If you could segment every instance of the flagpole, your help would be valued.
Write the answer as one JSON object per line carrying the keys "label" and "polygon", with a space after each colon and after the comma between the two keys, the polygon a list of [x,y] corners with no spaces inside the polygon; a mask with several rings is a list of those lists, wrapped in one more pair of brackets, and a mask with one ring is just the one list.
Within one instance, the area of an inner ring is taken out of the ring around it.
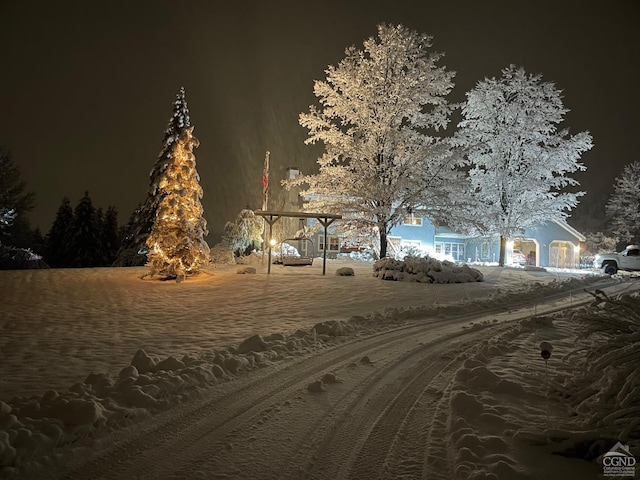
{"label": "flagpole", "polygon": [[[264,162],[263,174],[262,179],[263,195],[262,210],[267,212],[268,208],[268,201],[269,179],[269,160],[270,152],[266,151]],[[267,231],[266,226],[267,224],[266,217],[263,217],[263,237],[262,260],[262,264],[264,264],[264,253],[265,247],[271,248],[270,242],[271,238],[267,238]]]}

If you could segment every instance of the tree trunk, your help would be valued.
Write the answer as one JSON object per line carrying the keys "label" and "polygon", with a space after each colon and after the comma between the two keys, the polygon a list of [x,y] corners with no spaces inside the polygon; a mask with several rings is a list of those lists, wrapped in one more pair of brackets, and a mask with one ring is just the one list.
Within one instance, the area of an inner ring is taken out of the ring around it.
{"label": "tree trunk", "polygon": [[386,257],[387,253],[387,237],[386,228],[379,227],[380,245],[380,257],[381,259]]}
{"label": "tree trunk", "polygon": [[508,237],[501,235],[500,238],[500,243],[499,262],[499,266],[504,267],[505,261],[506,252],[506,248]]}

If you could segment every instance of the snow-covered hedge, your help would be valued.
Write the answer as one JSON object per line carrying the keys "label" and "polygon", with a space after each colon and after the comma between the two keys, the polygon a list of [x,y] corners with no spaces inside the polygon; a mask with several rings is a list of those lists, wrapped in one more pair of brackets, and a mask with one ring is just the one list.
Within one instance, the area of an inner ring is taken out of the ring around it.
{"label": "snow-covered hedge", "polygon": [[375,262],[373,266],[373,276],[386,280],[404,281],[426,283],[454,283],[479,282],[484,280],[481,272],[466,265],[459,265],[445,260],[441,261],[427,256],[423,257],[407,257],[402,261],[397,260],[390,258],[384,258]]}

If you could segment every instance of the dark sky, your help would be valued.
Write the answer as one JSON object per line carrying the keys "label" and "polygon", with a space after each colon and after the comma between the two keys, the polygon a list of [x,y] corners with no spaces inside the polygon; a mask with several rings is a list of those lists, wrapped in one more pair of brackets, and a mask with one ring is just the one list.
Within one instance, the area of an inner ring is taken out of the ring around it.
{"label": "dark sky", "polygon": [[146,194],[151,170],[162,147],[161,142],[177,91],[184,85],[195,134],[201,144],[195,153],[204,193],[203,204],[214,244],[225,222],[234,218],[242,207],[261,207],[261,172],[266,149],[271,152],[272,178],[282,176],[286,167],[297,166],[305,172],[313,172],[318,151],[303,144],[307,131],[298,125],[298,115],[317,99],[312,95],[313,81],[324,78],[324,69],[341,61],[345,48],[375,35],[377,23],[400,23],[434,37],[434,50],[446,53],[440,64],[457,72],[451,101],[459,101],[480,79],[499,75],[511,63],[541,75],[564,92],[564,104],[571,109],[564,124],[572,132],[590,130],[596,147],[582,157],[589,171],[576,176],[588,194],[582,201],[586,204],[610,189],[625,164],[637,160],[640,149],[640,3],[635,0],[522,1],[432,0],[240,1],[236,2],[147,0],[95,2],[0,0],[0,144],[8,148],[38,202],[30,220],[46,234],[64,195],[75,205],[86,189],[97,206],[116,205],[122,224]]}

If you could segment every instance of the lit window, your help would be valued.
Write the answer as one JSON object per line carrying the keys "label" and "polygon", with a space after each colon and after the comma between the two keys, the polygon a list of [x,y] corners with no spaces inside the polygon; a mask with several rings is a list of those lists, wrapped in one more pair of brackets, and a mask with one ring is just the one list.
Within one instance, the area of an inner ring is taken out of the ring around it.
{"label": "lit window", "polygon": [[457,261],[464,261],[464,256],[465,248],[463,243],[447,242],[436,242],[434,246],[436,254],[443,254],[452,258]]}
{"label": "lit window", "polygon": [[415,216],[412,212],[412,214],[405,216],[404,223],[405,225],[422,226],[422,218],[418,216]]}
{"label": "lit window", "polygon": [[[340,248],[340,237],[336,235],[328,235],[328,251],[335,252],[339,252]],[[324,234],[320,234],[318,237],[318,245],[319,251],[323,252],[325,247],[324,244]]]}

